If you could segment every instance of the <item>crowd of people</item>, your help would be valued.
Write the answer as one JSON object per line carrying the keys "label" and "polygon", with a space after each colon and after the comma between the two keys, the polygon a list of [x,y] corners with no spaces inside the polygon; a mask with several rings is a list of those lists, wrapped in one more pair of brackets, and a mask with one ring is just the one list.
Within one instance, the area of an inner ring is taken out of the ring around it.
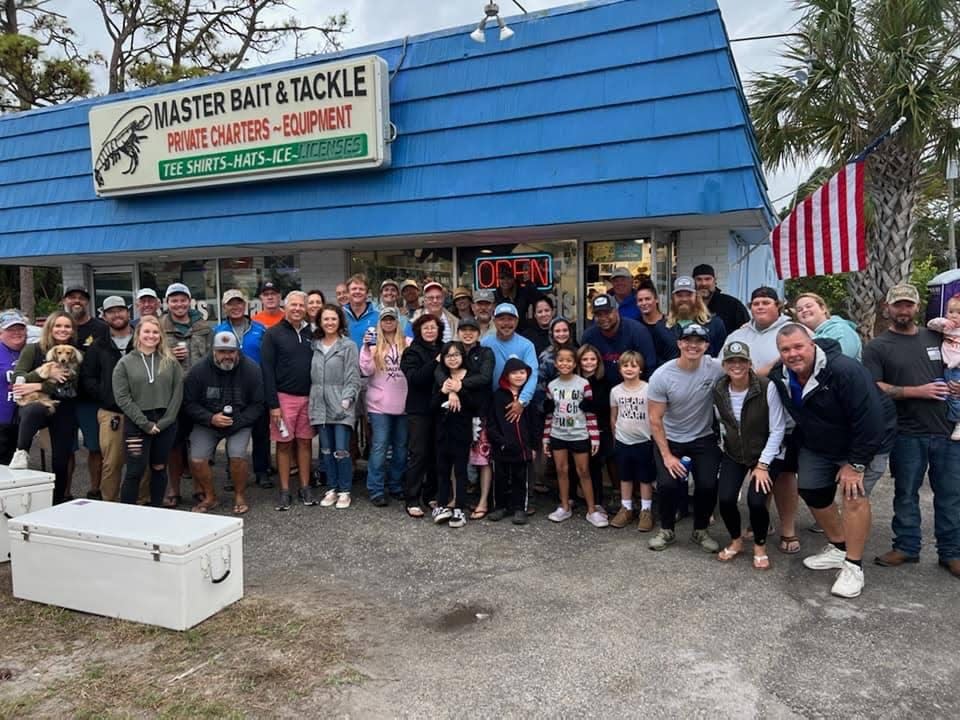
{"label": "crowd of people", "polygon": [[[165,312],[154,289],[139,290],[133,315],[121,297],[106,297],[95,318],[86,288],[66,288],[62,309],[47,317],[38,343],[26,344],[27,321],[16,309],[0,313],[0,365],[4,369],[0,411],[0,463],[27,469],[35,434],[49,430],[55,504],[69,499],[78,432],[88,452],[91,499],[179,507],[182,479],[188,470],[195,488],[193,511],[209,512],[221,503],[211,468],[222,442],[233,513],[246,514],[248,483],[272,489],[271,446],[276,445],[277,511],[289,511],[295,499],[303,506],[351,507],[359,436],[365,439],[367,496],[376,508],[400,502],[408,516],[459,529],[474,520],[528,522],[533,491],[554,492],[558,505],[546,518],[560,524],[580,510],[593,527],[629,528],[649,534],[648,548],[661,552],[675,543],[677,521],[692,513],[691,543],[727,564],[751,548],[753,569],[770,569],[771,501],[779,518],[779,553],[801,552],[795,517],[802,498],[829,542],[802,562],[810,569],[838,570],[832,593],[855,598],[863,589],[863,552],[871,527],[870,493],[888,468],[894,480],[893,545],[874,562],[890,567],[917,562],[922,549],[919,488],[927,475],[933,492],[937,551],[941,565],[960,578],[960,295],[949,300],[946,316],[918,326],[919,294],[911,285],[897,285],[886,296],[892,326],[863,347],[852,323],[831,314],[822,297],[804,292],[787,307],[775,288],[758,287],[746,306],[717,288],[714,268],[701,264],[675,280],[664,310],[655,286],[618,267],[612,274],[610,291],[590,299],[592,321],[581,333],[556,311],[555,301],[505,272],[497,289],[446,288],[437,281],[384,280],[375,293],[361,273],[336,286],[334,303],[319,290],[281,292],[271,281],[258,288],[261,310],[251,315],[245,292],[231,288],[222,295],[223,322],[211,328],[191,306],[191,289],[177,282],[164,289]],[[717,512],[731,539],[722,545],[709,529]],[[749,524],[743,528],[738,504],[745,486]],[[323,481],[312,471],[315,436]],[[80,350],[75,368],[58,348]]]}

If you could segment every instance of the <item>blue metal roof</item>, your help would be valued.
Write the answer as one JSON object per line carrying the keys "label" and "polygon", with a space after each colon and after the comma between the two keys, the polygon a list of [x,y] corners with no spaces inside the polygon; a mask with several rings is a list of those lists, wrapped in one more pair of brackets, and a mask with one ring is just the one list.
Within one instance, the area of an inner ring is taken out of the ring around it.
{"label": "blue metal roof", "polygon": [[[402,65],[391,83],[391,116],[399,131],[390,169],[344,175],[328,175],[101,200],[93,192],[87,113],[93,105],[120,97],[98,98],[0,118],[0,258],[27,257],[319,240],[419,235],[755,210],[758,230],[765,236],[770,215],[759,159],[743,95],[716,0],[674,0],[658,3],[635,0],[597,0],[507,19],[517,35],[505,42],[473,43],[468,26],[408,39]],[[394,72],[405,48],[403,39],[329,55],[236,72],[228,78],[253,77],[276,68],[311,65],[342,57],[379,54]],[[178,83],[178,89],[224,81],[225,75]],[[150,96],[169,87],[128,92],[123,97]]]}

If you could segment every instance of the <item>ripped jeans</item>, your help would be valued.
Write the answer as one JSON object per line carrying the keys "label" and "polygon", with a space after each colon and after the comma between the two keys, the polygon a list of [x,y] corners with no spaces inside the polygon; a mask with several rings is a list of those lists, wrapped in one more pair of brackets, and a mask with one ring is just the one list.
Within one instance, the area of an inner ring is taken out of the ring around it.
{"label": "ripped jeans", "polygon": [[[156,435],[147,434],[131,421],[128,417],[124,417],[124,444],[126,463],[125,475],[121,487],[120,500],[124,503],[133,504],[137,502],[140,482],[148,465],[151,467],[150,480],[150,504],[155,507],[162,507],[167,484],[166,464],[176,438],[177,424],[173,424]],[[164,410],[145,411],[147,419],[154,421],[163,416]]]}
{"label": "ripped jeans", "polygon": [[328,424],[314,426],[320,441],[321,456],[324,461],[327,478],[327,488],[341,493],[347,493],[351,491],[353,476],[353,468],[350,450],[352,427],[344,424]]}

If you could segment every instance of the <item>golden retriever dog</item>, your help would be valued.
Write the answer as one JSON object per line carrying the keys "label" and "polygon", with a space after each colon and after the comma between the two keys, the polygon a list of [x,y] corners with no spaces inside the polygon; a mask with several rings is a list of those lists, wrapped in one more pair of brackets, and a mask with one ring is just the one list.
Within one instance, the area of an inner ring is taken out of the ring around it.
{"label": "golden retriever dog", "polygon": [[[45,361],[37,370],[37,374],[45,380],[50,378],[53,368],[60,368],[67,371],[66,379],[60,386],[59,392],[65,397],[75,397],[79,368],[83,358],[82,353],[71,345],[56,345],[50,349],[46,355]],[[51,415],[60,401],[51,398],[48,394],[41,391],[36,391],[24,395],[17,399],[17,405],[24,406],[33,402],[37,402],[45,406]]]}

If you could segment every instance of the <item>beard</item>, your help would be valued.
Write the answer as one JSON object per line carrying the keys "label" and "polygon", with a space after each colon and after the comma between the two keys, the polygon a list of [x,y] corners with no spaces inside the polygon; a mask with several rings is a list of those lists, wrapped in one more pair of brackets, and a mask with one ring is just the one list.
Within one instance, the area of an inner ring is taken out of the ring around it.
{"label": "beard", "polygon": [[78,319],[83,318],[86,314],[86,310],[85,306],[81,305],[71,305],[69,308],[69,313],[73,319]]}
{"label": "beard", "polygon": [[895,328],[902,331],[910,330],[914,325],[914,320],[912,315],[908,316],[900,316],[894,315],[891,319]]}
{"label": "beard", "polygon": [[236,366],[237,362],[231,359],[219,361],[214,360],[214,364],[221,370],[228,372],[233,370]]}

